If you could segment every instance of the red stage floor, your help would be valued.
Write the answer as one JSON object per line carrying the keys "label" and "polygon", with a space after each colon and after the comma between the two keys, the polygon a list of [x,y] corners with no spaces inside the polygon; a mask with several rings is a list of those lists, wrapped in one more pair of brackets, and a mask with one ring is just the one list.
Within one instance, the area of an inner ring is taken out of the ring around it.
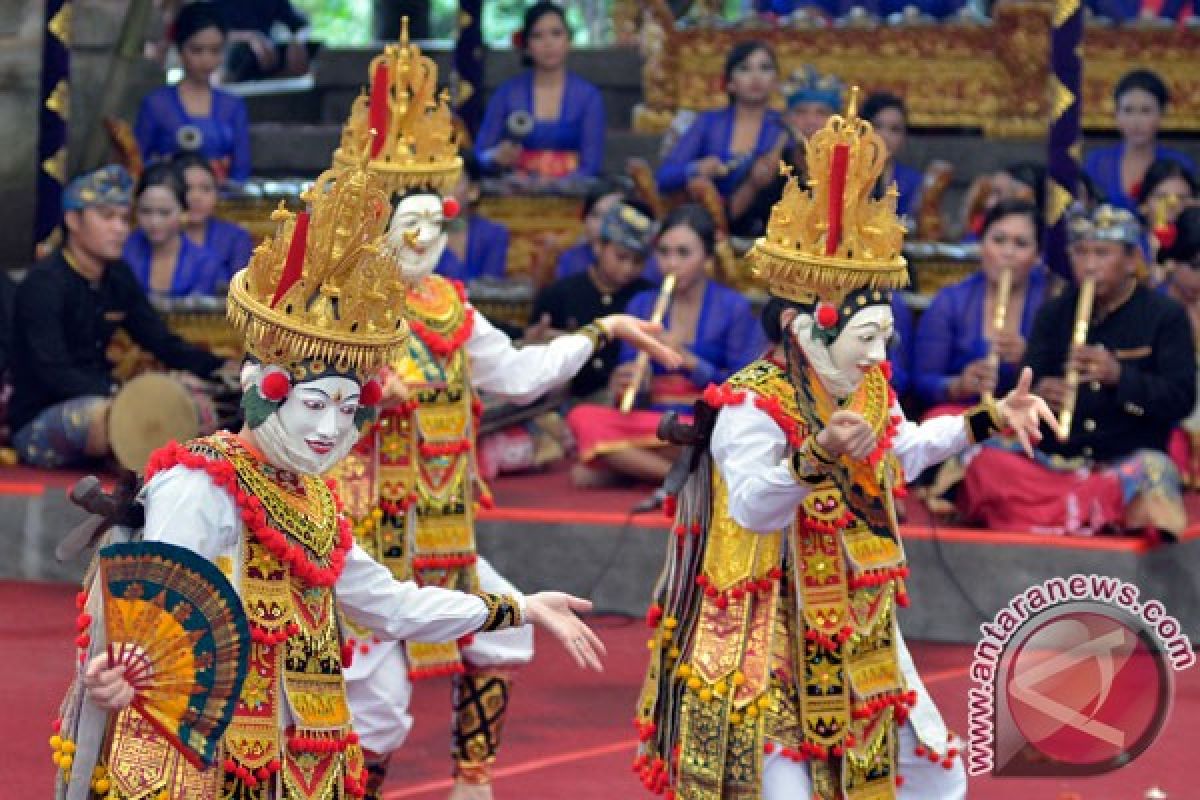
{"label": "red stage floor", "polygon": [[[648,797],[629,771],[634,746],[630,720],[644,664],[645,630],[640,621],[603,616],[592,621],[609,647],[606,672],[598,676],[574,670],[555,642],[540,640],[539,656],[518,682],[495,788],[496,800],[607,800]],[[0,800],[49,797],[53,774],[47,741],[53,716],[71,670],[75,586],[0,582],[0,686],[4,686],[5,712],[0,715],[0,740],[6,743],[0,765]],[[1141,800],[1146,789],[1158,785],[1174,800],[1198,798],[1189,754],[1200,733],[1200,669],[1179,674],[1173,712],[1163,734],[1140,758],[1118,773],[1091,779],[1022,780],[972,779],[970,797],[977,800]],[[417,726],[395,764],[386,795],[389,800],[433,800],[447,795],[449,687],[444,681],[421,686],[413,702]],[[965,730],[968,647],[913,643],[914,656],[951,727]]]}

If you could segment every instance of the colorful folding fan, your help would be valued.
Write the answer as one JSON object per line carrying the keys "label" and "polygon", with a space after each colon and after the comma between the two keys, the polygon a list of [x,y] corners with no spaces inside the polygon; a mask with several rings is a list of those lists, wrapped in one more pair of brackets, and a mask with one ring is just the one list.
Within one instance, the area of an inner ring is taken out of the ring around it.
{"label": "colorful folding fan", "polygon": [[106,546],[100,553],[100,570],[110,665],[125,664],[125,677],[136,691],[132,705],[197,768],[213,764],[221,737],[231,720],[247,669],[251,638],[241,601],[233,587],[216,566],[189,549],[158,542],[138,542]]}

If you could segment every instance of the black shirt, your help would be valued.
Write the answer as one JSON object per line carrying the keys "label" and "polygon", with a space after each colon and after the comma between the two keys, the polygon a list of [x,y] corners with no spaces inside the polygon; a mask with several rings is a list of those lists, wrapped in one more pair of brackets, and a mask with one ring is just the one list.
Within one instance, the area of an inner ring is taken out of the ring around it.
{"label": "black shirt", "polygon": [[[592,280],[588,270],[559,280],[543,289],[536,297],[531,319],[535,324],[547,313],[550,317],[552,327],[567,332],[573,332],[600,317],[624,311],[632,297],[641,291],[653,287],[650,282],[640,277],[610,295],[601,292]],[[611,342],[604,348],[595,354],[571,382],[571,394],[575,397],[586,397],[606,387],[620,353],[619,343]]]}
{"label": "black shirt", "polygon": [[[1172,299],[1138,285],[1129,299],[1102,319],[1093,318],[1088,330],[1087,345],[1103,345],[1121,364],[1118,384],[1106,387],[1096,382],[1080,382],[1069,441],[1061,443],[1046,428],[1040,448],[1048,453],[1107,462],[1126,457],[1142,447],[1165,451],[1172,428],[1192,411],[1196,398],[1196,357],[1191,326],[1184,308]],[[1044,304],[1035,320],[1024,359],[1038,377],[1063,377],[1073,329],[1078,289],[1071,286]]]}
{"label": "black shirt", "polygon": [[109,395],[113,387],[111,367],[104,353],[116,329],[123,328],[135,343],[171,368],[186,370],[204,378],[222,365],[222,359],[189,344],[170,332],[148,301],[143,290],[127,264],[121,260],[108,264],[95,287],[69,265],[60,250],[34,266],[16,290],[11,356],[14,390],[9,413],[11,428],[17,431],[48,407],[83,395]]}

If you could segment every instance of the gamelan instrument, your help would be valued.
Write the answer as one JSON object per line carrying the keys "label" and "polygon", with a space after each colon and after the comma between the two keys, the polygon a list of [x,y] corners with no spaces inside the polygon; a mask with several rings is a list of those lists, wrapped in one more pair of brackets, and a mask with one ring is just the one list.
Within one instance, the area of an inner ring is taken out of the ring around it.
{"label": "gamelan instrument", "polygon": [[240,392],[230,387],[193,378],[148,371],[125,383],[114,398],[109,412],[108,429],[110,445],[118,462],[129,471],[141,472],[153,451],[172,441],[183,442],[235,424],[240,412]]}
{"label": "gamelan instrument", "polygon": [[[1094,303],[1095,281],[1090,279],[1083,282],[1080,287],[1072,333],[1071,348],[1078,347],[1086,344],[1087,336]],[[1069,437],[1074,415],[1080,378],[1078,369],[1072,366],[1067,369],[1065,377],[1066,391],[1059,414],[1060,439],[1065,442]]]}
{"label": "gamelan instrument", "polygon": [[[992,335],[1002,333],[1007,323],[1007,314],[1011,291],[1012,277],[1012,272],[1011,268],[1006,268],[1000,274],[997,291],[994,302],[992,322]],[[990,347],[988,358],[989,366],[994,370],[998,370],[1000,359],[993,343]],[[984,392],[984,396],[988,401],[993,399],[992,392]]]}
{"label": "gamelan instrument", "polygon": [[[623,393],[619,406],[621,413],[629,413],[633,408],[639,388],[649,365],[649,354],[642,350],[635,359],[633,380]],[[660,325],[668,309],[676,282],[675,274],[665,276],[653,309],[650,322]]]}

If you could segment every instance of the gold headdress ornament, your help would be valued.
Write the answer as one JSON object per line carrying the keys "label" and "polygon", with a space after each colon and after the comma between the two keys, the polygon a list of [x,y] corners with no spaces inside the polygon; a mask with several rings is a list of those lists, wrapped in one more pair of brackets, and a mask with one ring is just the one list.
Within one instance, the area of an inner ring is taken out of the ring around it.
{"label": "gold headdress ornament", "polygon": [[370,154],[368,169],[380,178],[383,188],[390,193],[426,188],[442,193],[450,191],[460,175],[462,166],[448,93],[437,89],[438,73],[436,64],[408,39],[408,20],[405,16],[399,43],[386,45],[383,53],[373,59],[370,66],[371,85],[369,95],[360,96],[352,107],[351,115],[344,127],[340,146],[333,157],[335,165],[345,164],[368,146]]}
{"label": "gold headdress ornament", "polygon": [[896,215],[897,190],[893,184],[878,201],[870,196],[887,162],[887,148],[868,122],[856,116],[858,88],[852,88],[845,115],[834,115],[805,145],[808,185],[803,189],[789,167],[781,166],[781,172],[788,177],[781,198],[772,209],[765,237],[758,239],[748,255],[757,278],[775,295],[807,305],[822,300],[836,304],[856,288],[889,289],[902,287],[908,284],[907,264],[901,252],[905,230]]}
{"label": "gold headdress ornament", "polygon": [[385,238],[390,212],[389,199],[378,178],[365,170],[365,152],[358,166],[331,169],[322,174],[303,196],[310,210],[294,214],[281,206],[271,216],[277,223],[276,233],[257,247],[247,267],[234,276],[229,289],[227,312],[232,324],[245,336],[248,352],[263,362],[284,367],[297,376],[335,371],[365,377],[399,357],[409,330],[405,322],[405,288],[397,275]]}

